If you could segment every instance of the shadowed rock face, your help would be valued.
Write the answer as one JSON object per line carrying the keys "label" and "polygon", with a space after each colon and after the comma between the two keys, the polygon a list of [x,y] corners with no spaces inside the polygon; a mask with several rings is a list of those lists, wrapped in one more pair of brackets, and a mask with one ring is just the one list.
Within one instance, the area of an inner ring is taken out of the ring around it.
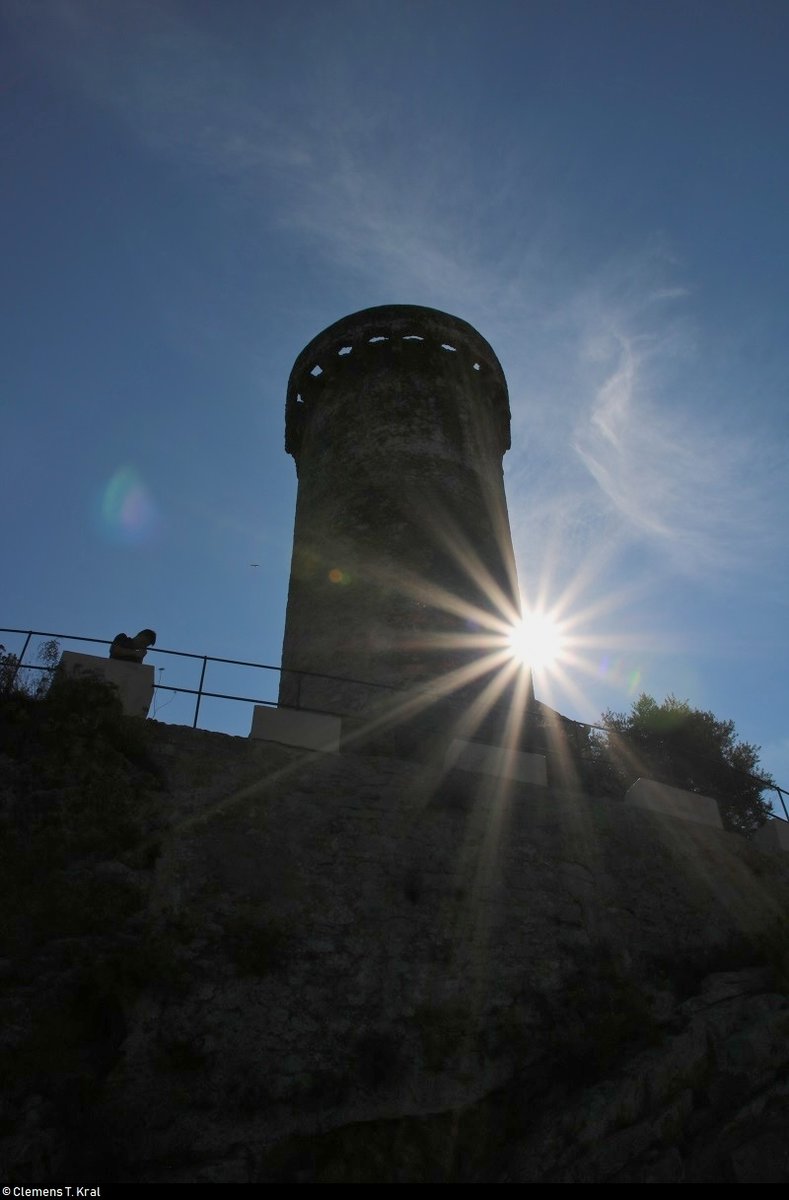
{"label": "shadowed rock face", "polygon": [[[414,306],[387,306],[358,312],[327,328],[301,352],[292,371],[287,396],[286,447],[296,460],[299,485],[279,702],[343,713],[368,713],[391,690],[421,685],[469,662],[480,648],[451,643],[453,638],[470,641],[482,612],[510,622],[518,611],[517,586],[502,475],[502,458],[510,443],[510,418],[505,378],[491,347],[469,324],[442,312]],[[288,669],[366,681],[367,687],[317,679],[296,681]]]}
{"label": "shadowed rock face", "polygon": [[[573,794],[454,773],[446,776],[405,760],[322,754],[147,722],[149,751],[168,787],[159,797],[170,824],[150,825],[160,851],[154,862],[117,842],[118,859],[98,862],[94,853],[73,862],[63,880],[58,929],[28,930],[29,894],[7,904],[3,922],[27,948],[0,962],[0,1019],[4,1096],[0,1111],[0,1173],[8,1182],[43,1185],[55,1178],[92,1178],[99,1182],[787,1182],[786,1140],[789,1013],[786,925],[789,867],[732,834]],[[101,903],[74,905],[80,891]]]}

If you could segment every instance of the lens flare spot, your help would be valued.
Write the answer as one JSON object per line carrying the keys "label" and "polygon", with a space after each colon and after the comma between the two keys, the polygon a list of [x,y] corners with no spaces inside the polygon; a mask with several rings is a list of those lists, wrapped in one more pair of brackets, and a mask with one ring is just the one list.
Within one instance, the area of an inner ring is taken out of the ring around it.
{"label": "lens flare spot", "polygon": [[335,567],[328,572],[328,578],[333,584],[346,585],[350,584],[350,576],[339,568]]}
{"label": "lens flare spot", "polygon": [[113,541],[125,544],[140,544],[151,539],[158,529],[159,519],[157,508],[149,490],[137,471],[133,467],[125,466],[116,471],[104,488],[99,498],[98,513],[98,524],[103,534]]}
{"label": "lens flare spot", "polygon": [[554,619],[546,614],[538,612],[526,612],[519,623],[513,627],[509,634],[508,638],[513,657],[535,670],[550,668],[561,658],[564,640],[560,627]]}

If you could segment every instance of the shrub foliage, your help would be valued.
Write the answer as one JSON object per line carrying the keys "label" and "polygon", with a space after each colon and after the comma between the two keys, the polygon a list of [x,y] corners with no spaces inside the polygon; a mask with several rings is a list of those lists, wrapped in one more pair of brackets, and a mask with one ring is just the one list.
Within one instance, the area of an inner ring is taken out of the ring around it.
{"label": "shrub foliage", "polygon": [[759,768],[759,747],[737,739],[734,722],[716,718],[712,712],[695,709],[670,694],[662,704],[643,693],[633,704],[630,713],[605,712],[601,719],[608,732],[598,739],[594,749],[598,773],[611,790],[624,791],[639,777],[645,777],[712,797],[718,801],[724,827],[750,837],[772,813],[763,793],[775,782]]}

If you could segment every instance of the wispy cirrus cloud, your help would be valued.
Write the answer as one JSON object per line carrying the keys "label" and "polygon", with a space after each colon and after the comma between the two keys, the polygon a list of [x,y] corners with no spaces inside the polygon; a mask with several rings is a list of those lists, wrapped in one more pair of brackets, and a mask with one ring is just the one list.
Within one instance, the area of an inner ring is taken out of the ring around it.
{"label": "wispy cirrus cloud", "polygon": [[535,214],[538,187],[517,153],[481,178],[480,161],[451,128],[415,127],[398,97],[357,91],[350,49],[339,40],[311,62],[321,67],[292,81],[275,53],[276,19],[261,64],[243,55],[234,37],[200,27],[187,4],[139,2],[108,8],[98,0],[53,0],[45,9],[18,3],[18,19],[51,65],[120,119],[154,153],[193,167],[227,204],[253,207],[269,230],[309,244],[324,261],[388,299],[412,299],[458,312],[480,326],[500,354],[510,381],[516,437],[508,468],[516,541],[521,529],[531,557],[546,562],[559,542],[610,563],[613,548],[640,542],[671,572],[717,575],[752,564],[772,550],[779,521],[773,494],[760,467],[772,452],[743,419],[718,419],[734,407],[709,395],[691,318],[681,315],[690,296],[666,247],[656,242],[575,273]]}
{"label": "wispy cirrus cloud", "polygon": [[696,576],[753,568],[764,554],[776,549],[774,495],[762,468],[774,456],[758,433],[748,428],[744,412],[736,424],[726,422],[727,397],[722,397],[717,421],[704,397],[693,393],[700,385],[699,363],[687,362],[685,373],[671,362],[670,381],[663,374],[663,353],[670,360],[672,351],[662,346],[659,337],[646,342],[620,332],[609,337],[607,374],[580,405],[572,446],[605,500],[633,538],[642,537],[676,570]]}
{"label": "wispy cirrus cloud", "polygon": [[[519,154],[496,163],[494,175],[463,127],[429,120],[408,88],[377,90],[359,78],[359,45],[339,35],[331,12],[310,4],[310,24],[297,32],[306,41],[293,43],[294,30],[280,13],[268,17],[257,55],[247,55],[234,32],[216,21],[210,30],[188,4],[172,0],[137,0],[109,9],[103,0],[51,0],[45,9],[11,0],[16,25],[32,56],[117,119],[154,154],[199,172],[213,199],[232,207],[255,206],[261,223],[312,240],[317,252],[344,269],[381,280],[382,289],[474,295],[477,309],[488,304],[501,310],[523,297],[521,272],[535,266],[536,240],[523,234],[531,226],[530,191],[521,173]],[[489,258],[491,243],[507,238],[506,250]],[[377,22],[398,27],[398,19],[381,10]],[[481,203],[480,183],[485,176],[485,196]]]}
{"label": "wispy cirrus cloud", "polygon": [[536,362],[519,361],[511,375],[515,429],[511,482],[516,538],[530,558],[548,564],[562,546],[564,552],[598,560],[601,572],[616,573],[617,560],[640,550],[643,571],[651,574],[678,575],[713,585],[743,581],[784,555],[779,446],[759,421],[758,412],[741,403],[754,376],[750,366],[743,378],[736,363],[727,377],[719,370],[723,350],[707,337],[693,291],[682,279],[682,266],[659,237],[600,266],[599,270],[564,287],[554,319],[546,319]]}

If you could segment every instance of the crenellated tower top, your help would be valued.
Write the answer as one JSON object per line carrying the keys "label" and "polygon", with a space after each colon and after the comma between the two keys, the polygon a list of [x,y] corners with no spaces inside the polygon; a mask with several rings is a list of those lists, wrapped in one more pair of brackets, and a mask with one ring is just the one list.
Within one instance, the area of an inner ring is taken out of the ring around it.
{"label": "crenellated tower top", "polygon": [[426,376],[456,377],[464,392],[470,393],[487,411],[498,437],[498,451],[502,456],[510,447],[510,413],[508,391],[503,370],[490,344],[466,321],[438,310],[412,305],[387,305],[366,309],[338,320],[315,337],[299,354],[290,373],[286,404],[286,449],[298,462],[306,424],[328,389],[360,383],[382,370],[393,376],[414,370]]}
{"label": "crenellated tower top", "polygon": [[446,697],[437,710],[474,710],[474,696],[489,682],[483,646],[485,635],[518,619],[518,590],[503,483],[502,457],[510,445],[510,415],[507,386],[501,366],[489,343],[467,321],[421,306],[391,305],[364,310],[339,320],[315,337],[297,357],[289,380],[286,404],[286,449],[295,459],[299,482],[279,703],[376,722],[382,703],[400,704],[404,694],[435,692]]}

